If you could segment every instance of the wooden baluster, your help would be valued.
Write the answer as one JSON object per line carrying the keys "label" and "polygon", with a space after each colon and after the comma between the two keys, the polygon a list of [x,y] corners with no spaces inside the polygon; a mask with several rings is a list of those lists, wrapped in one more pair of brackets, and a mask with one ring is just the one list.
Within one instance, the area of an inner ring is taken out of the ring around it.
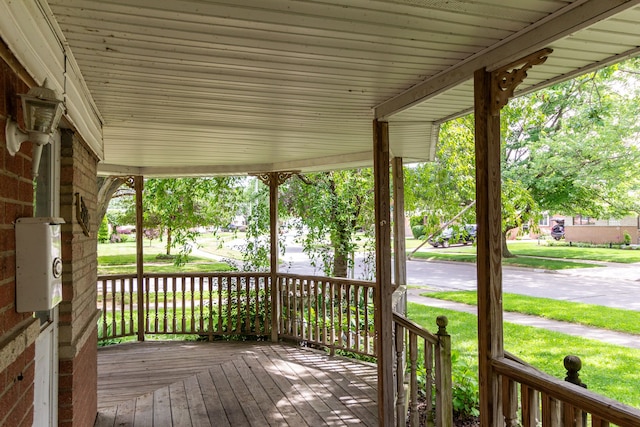
{"label": "wooden baluster", "polygon": [[121,279],[116,280],[118,281],[114,280],[112,283],[113,295],[111,307],[112,317],[112,332],[114,337],[118,336],[117,329],[117,319],[116,314],[117,316],[116,307],[116,302],[118,293],[117,292],[117,283],[121,281]]}
{"label": "wooden baluster", "polygon": [[214,314],[213,297],[213,290],[214,276],[208,276],[208,295],[207,299],[209,307],[208,335],[208,341],[211,342],[213,341],[213,318]]}
{"label": "wooden baluster", "polygon": [[[586,389],[587,385],[582,382],[579,377],[579,372],[582,366],[581,359],[577,356],[571,355],[567,355],[563,361],[564,366],[567,371],[566,381],[584,388]],[[567,405],[563,405],[565,425],[570,426],[568,425],[579,427],[586,427],[587,421],[587,414],[582,412],[580,409]]]}
{"label": "wooden baluster", "polygon": [[216,276],[216,283],[218,299],[218,304],[217,313],[218,319],[217,333],[219,334],[227,331],[223,331],[223,321],[225,313],[223,311],[224,306],[223,303],[224,279],[222,276]]}
{"label": "wooden baluster", "polygon": [[[204,327],[204,318],[205,312],[204,307],[205,307],[204,303],[205,293],[206,295],[205,283],[210,281],[203,276],[200,276],[200,280],[198,289],[200,290],[200,298],[198,298],[198,304],[200,304],[200,314],[198,322],[198,331],[202,334],[205,332]],[[209,313],[209,317],[211,317],[211,313]]]}
{"label": "wooden baluster", "polygon": [[353,331],[351,327],[351,323],[352,318],[351,311],[351,285],[347,284],[346,287],[347,311],[347,347],[350,351],[353,347],[352,339],[353,335]]}
{"label": "wooden baluster", "polygon": [[522,427],[537,427],[539,422],[541,421],[540,417],[539,398],[538,400],[539,393],[535,390],[523,384],[521,387],[522,415]]}
{"label": "wooden baluster", "polygon": [[153,280],[155,288],[154,295],[155,302],[154,305],[154,311],[155,309],[154,315],[155,319],[153,331],[157,333],[158,331],[159,333],[159,300],[158,302],[159,294],[159,290],[158,279],[156,278],[150,278],[150,280]]}
{"label": "wooden baluster", "polygon": [[323,280],[321,283],[321,293],[322,297],[321,305],[322,333],[322,337],[321,342],[325,345],[330,344],[328,337],[327,318],[327,303],[326,305],[327,297],[327,290],[326,281]]}
{"label": "wooden baluster", "polygon": [[[135,334],[134,319],[134,297],[133,284],[131,280],[129,280],[129,301],[127,305],[127,310],[129,314],[129,322],[128,335]],[[140,309],[144,309],[144,307]],[[144,311],[143,314],[144,316]]]}
{"label": "wooden baluster", "polygon": [[171,277],[171,293],[172,309],[171,313],[172,319],[172,327],[171,332],[175,333],[177,330],[177,281],[176,277]]}
{"label": "wooden baluster", "polygon": [[224,333],[229,333],[233,332],[232,319],[232,300],[233,296],[232,287],[232,277],[225,277],[226,285],[227,289],[226,296],[226,328],[224,328]]}
{"label": "wooden baluster", "polygon": [[369,320],[369,295],[371,288],[367,287],[364,291],[363,299],[364,315],[364,335],[365,333],[364,350],[365,354],[369,354],[370,350],[370,340],[374,335],[370,333]]}
{"label": "wooden baluster", "polygon": [[503,416],[504,414],[505,427],[514,427],[519,426],[517,414],[518,408],[518,394],[517,383],[505,376],[502,377],[503,397]]}
{"label": "wooden baluster", "polygon": [[343,298],[342,294],[343,288],[340,283],[336,283],[337,287],[338,311],[338,343],[340,348],[344,348],[343,337]]}
{"label": "wooden baluster", "polygon": [[561,406],[559,401],[543,393],[542,398],[542,427],[562,427]]}
{"label": "wooden baluster", "polygon": [[[431,399],[433,387],[434,387],[434,376],[433,372],[434,360],[434,346],[430,343],[425,340],[424,364],[425,368],[425,395],[430,397],[426,401],[426,410],[428,414],[431,414],[433,410],[433,399]],[[434,421],[430,416],[427,422],[430,426],[434,425]]]}
{"label": "wooden baluster", "polygon": [[406,417],[407,413],[405,404],[406,394],[405,396],[404,377],[405,368],[404,365],[404,339],[405,331],[403,327],[396,323],[395,326],[395,341],[396,363],[396,425],[399,427],[406,427]]}
{"label": "wooden baluster", "polygon": [[353,297],[355,306],[355,325],[354,336],[356,340],[355,346],[357,351],[361,351],[362,347],[362,341],[361,343],[362,334],[360,324],[360,295],[359,291],[361,286],[354,286],[353,292],[355,297]]}
{"label": "wooden baluster", "polygon": [[320,335],[320,323],[319,312],[320,308],[319,295],[319,285],[318,281],[314,280],[314,287],[313,285],[314,293],[314,304],[315,308],[314,315],[314,335],[315,333],[314,340],[320,343],[323,341]]}
{"label": "wooden baluster", "polygon": [[186,277],[179,277],[175,279],[179,284],[180,293],[182,298],[181,299],[182,307],[180,319],[181,319],[181,327],[180,332],[184,333],[187,330],[186,325]]}
{"label": "wooden baluster", "polygon": [[592,427],[610,427],[610,423],[607,421],[606,421],[599,417],[592,415]]}
{"label": "wooden baluster", "polygon": [[418,394],[417,375],[417,335],[409,331],[409,345],[410,367],[410,427],[418,427],[419,423],[417,399]]}
{"label": "wooden baluster", "polygon": [[259,335],[267,332],[262,330],[261,326],[260,317],[261,309],[260,286],[261,277],[252,277],[253,288],[255,305],[254,330],[255,333]]}
{"label": "wooden baluster", "polygon": [[438,343],[435,349],[436,387],[436,425],[440,427],[451,427],[453,423],[452,417],[453,411],[452,382],[451,347],[451,338],[446,329],[448,324],[448,320],[446,316],[438,316],[436,320],[438,328]]}
{"label": "wooden baluster", "polygon": [[197,309],[201,314],[201,305],[199,309],[195,303],[196,299],[195,298],[196,289],[195,285],[196,281],[201,281],[200,278],[194,276],[190,278],[191,304],[191,327],[190,329],[192,333],[196,333],[196,318],[195,314]]}
{"label": "wooden baluster", "polygon": [[[253,277],[248,276],[244,278],[245,284],[244,282],[245,288],[245,302],[244,306],[245,318],[245,333],[250,333],[254,332],[251,327],[251,307],[254,302],[253,296],[251,294],[250,283]],[[257,305],[256,310],[257,312]]]}
{"label": "wooden baluster", "polygon": [[[108,312],[107,307],[107,301],[108,297],[112,297],[111,293],[107,292],[109,280],[105,279],[106,280],[102,280],[102,323],[103,323],[102,327],[103,331],[102,336],[103,339],[110,338],[112,334],[108,334],[107,315]],[[113,285],[111,285],[111,289],[113,290]]]}
{"label": "wooden baluster", "polygon": [[335,288],[335,284],[332,280],[330,283],[330,324],[331,322],[330,329],[330,342],[331,340],[330,354],[333,355],[335,354],[336,330],[335,316],[336,304],[335,298],[336,292]]}

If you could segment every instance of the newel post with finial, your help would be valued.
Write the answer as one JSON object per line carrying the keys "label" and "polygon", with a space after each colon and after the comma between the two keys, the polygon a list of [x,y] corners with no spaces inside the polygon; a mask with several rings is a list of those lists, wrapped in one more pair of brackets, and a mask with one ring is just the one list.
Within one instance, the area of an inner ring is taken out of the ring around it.
{"label": "newel post with finial", "polygon": [[437,336],[439,342],[435,349],[435,365],[436,376],[435,380],[436,386],[436,408],[439,408],[436,412],[436,425],[446,427],[452,427],[452,419],[451,415],[453,411],[452,382],[451,343],[451,338],[446,328],[448,324],[448,318],[442,315],[437,317],[436,321],[438,328]]}

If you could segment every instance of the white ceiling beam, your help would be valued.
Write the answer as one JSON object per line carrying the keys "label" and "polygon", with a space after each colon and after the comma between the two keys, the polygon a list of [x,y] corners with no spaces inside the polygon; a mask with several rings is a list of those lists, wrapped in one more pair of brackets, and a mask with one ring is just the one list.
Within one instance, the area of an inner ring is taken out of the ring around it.
{"label": "white ceiling beam", "polygon": [[469,79],[473,76],[474,71],[485,67],[492,69],[507,64],[547,46],[557,40],[630,8],[640,4],[640,0],[585,0],[568,6],[560,11],[518,33],[450,68],[416,85],[402,93],[374,107],[374,115],[376,119],[385,120],[393,115],[436,95]]}

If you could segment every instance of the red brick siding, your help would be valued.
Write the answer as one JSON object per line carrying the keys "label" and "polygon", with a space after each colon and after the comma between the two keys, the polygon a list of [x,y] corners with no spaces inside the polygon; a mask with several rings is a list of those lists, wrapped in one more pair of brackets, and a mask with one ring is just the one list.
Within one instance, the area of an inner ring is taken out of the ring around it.
{"label": "red brick siding", "polygon": [[[62,227],[63,293],[59,319],[61,340],[60,344],[59,425],[80,427],[92,425],[97,412],[97,334],[94,322],[96,311],[97,245],[96,233],[97,227],[95,213],[97,202],[97,160],[78,137],[71,132],[63,132],[61,139],[61,193],[60,197],[61,209],[60,213],[66,222]],[[91,236],[84,235],[81,227],[77,221],[75,207],[77,192],[82,196],[91,216]]]}
{"label": "red brick siding", "polygon": [[97,333],[94,329],[86,343],[73,360],[60,361],[59,392],[59,426],[69,427],[76,426],[93,426],[97,411],[97,360],[96,351]]}
{"label": "red brick siding", "polygon": [[[29,89],[4,62],[0,60],[0,337],[4,338],[8,335],[23,332],[31,313],[16,313],[15,308],[15,236],[14,221],[20,217],[33,215],[33,189],[31,177],[31,158],[32,148],[30,143],[24,143],[15,157],[10,155],[6,149],[5,128],[7,116],[20,117],[18,93],[24,93]],[[34,344],[32,343],[22,353],[18,354],[0,374],[0,426],[30,426],[33,420]]]}

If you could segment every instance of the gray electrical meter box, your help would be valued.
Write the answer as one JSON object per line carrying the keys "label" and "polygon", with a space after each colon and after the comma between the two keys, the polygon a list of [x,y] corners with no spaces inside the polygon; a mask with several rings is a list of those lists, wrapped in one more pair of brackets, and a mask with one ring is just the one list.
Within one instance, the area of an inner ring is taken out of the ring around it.
{"label": "gray electrical meter box", "polygon": [[29,312],[50,310],[58,304],[62,298],[61,226],[64,222],[63,218],[43,217],[28,217],[17,219],[15,227],[16,241],[16,312]]}

